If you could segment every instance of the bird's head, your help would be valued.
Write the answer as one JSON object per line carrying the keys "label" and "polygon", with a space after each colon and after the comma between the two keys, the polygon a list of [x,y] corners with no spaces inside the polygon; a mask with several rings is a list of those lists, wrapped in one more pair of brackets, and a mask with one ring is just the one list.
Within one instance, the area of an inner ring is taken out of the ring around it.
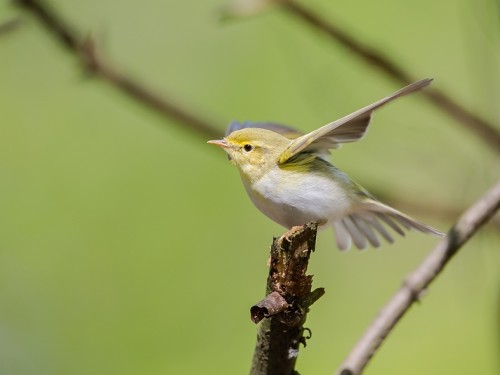
{"label": "bird's head", "polygon": [[290,143],[290,140],[277,133],[269,130],[257,128],[246,128],[233,132],[223,139],[208,141],[209,144],[213,144],[222,148],[226,151],[230,159],[239,169],[241,173],[251,181],[257,180],[275,166],[280,155]]}

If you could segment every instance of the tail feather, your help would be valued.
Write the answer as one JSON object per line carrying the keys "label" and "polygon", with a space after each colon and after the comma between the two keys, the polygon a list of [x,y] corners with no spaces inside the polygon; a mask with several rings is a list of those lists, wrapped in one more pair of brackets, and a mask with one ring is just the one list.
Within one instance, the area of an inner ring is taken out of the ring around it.
{"label": "tail feather", "polygon": [[365,236],[372,246],[376,248],[380,246],[380,242],[375,233],[368,223],[367,221],[363,220],[363,218],[356,214],[352,214],[352,218],[354,222],[358,228]]}
{"label": "tail feather", "polygon": [[390,243],[394,242],[393,238],[380,222],[382,222],[403,237],[405,234],[404,230],[416,230],[428,234],[443,236],[444,234],[428,225],[421,223],[387,205],[375,200],[368,199],[360,205],[354,208],[352,212],[334,222],[333,225],[338,247],[342,250],[346,250],[350,248],[352,241],[358,249],[364,249],[368,242],[375,248],[380,246],[380,241],[377,234],[382,236],[386,241]]}
{"label": "tail feather", "polygon": [[376,217],[375,215],[370,216],[366,219],[373,227],[378,233],[382,235],[387,242],[392,243],[395,241],[392,237],[382,225]]}
{"label": "tail feather", "polygon": [[[391,216],[385,213],[378,213],[375,215],[389,226],[395,231],[402,236],[405,236],[405,233],[391,217]],[[405,224],[405,228],[407,228],[408,230],[408,228]]]}
{"label": "tail feather", "polygon": [[365,248],[367,243],[365,235],[361,232],[356,224],[355,224],[353,216],[352,215],[343,218],[343,222],[348,232],[349,232],[354,243],[358,249],[363,249]]}
{"label": "tail feather", "polygon": [[344,225],[344,224],[341,220],[333,222],[333,225],[336,241],[338,247],[341,251],[348,250],[351,246],[351,236]]}

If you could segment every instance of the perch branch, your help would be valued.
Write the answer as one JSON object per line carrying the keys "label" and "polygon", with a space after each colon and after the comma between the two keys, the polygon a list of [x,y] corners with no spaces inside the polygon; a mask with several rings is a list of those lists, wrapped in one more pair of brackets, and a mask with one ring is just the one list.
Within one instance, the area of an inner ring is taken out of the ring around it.
{"label": "perch branch", "polygon": [[438,276],[448,262],[476,231],[490,219],[500,207],[500,181],[480,199],[469,208],[465,212],[444,238],[413,273],[408,276],[403,285],[383,308],[337,371],[336,375],[357,375],[361,373],[369,361],[396,324],[409,309],[414,302],[418,301],[432,281]]}
{"label": "perch branch", "polygon": [[91,38],[84,39],[80,38],[77,32],[42,0],[13,0],[15,4],[32,13],[54,37],[80,60],[88,71],[108,82],[127,95],[164,116],[175,120],[189,128],[210,138],[219,137],[222,132],[215,126],[201,118],[175,104],[173,100],[160,96],[142,84],[121,73],[101,56]]}
{"label": "perch branch", "polygon": [[278,239],[274,239],[271,249],[270,266],[269,275],[267,281],[267,297],[256,305],[251,308],[251,318],[255,323],[263,319],[258,331],[257,340],[250,375],[289,375],[296,374],[294,369],[299,350],[299,345],[305,343],[304,331],[308,331],[303,327],[309,307],[325,293],[322,287],[312,291],[312,275],[306,275],[310,254],[314,252],[317,228],[315,222],[306,225],[293,228]]}
{"label": "perch branch", "polygon": [[[390,78],[403,85],[407,85],[416,80],[410,72],[393,60],[379,51],[362,43],[334,24],[326,20],[319,15],[310,10],[294,0],[279,0],[279,2],[288,12],[309,25],[323,32],[364,61],[373,66]],[[422,92],[435,106],[478,136],[496,152],[500,152],[500,130],[496,128],[493,124],[466,109],[454,100],[447,93],[435,88],[431,88]]]}

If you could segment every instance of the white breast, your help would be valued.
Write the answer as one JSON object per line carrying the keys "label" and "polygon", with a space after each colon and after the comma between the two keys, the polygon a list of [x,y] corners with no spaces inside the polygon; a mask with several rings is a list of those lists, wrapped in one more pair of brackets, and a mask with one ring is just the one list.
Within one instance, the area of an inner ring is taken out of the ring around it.
{"label": "white breast", "polygon": [[344,214],[351,206],[351,200],[345,189],[337,182],[327,176],[311,173],[306,173],[275,168],[251,186],[244,177],[243,180],[246,190],[252,201],[258,209],[274,221],[288,228],[297,225],[301,225],[313,221],[333,221]]}

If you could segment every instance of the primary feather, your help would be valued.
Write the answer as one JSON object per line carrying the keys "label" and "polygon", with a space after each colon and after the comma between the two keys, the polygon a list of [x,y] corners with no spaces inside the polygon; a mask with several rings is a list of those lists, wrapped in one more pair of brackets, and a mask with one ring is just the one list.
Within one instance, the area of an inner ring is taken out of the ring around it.
{"label": "primary feather", "polygon": [[364,135],[370,122],[371,115],[373,111],[390,102],[400,97],[421,89],[431,83],[433,79],[425,79],[409,85],[386,97],[337,120],[293,140],[280,156],[278,162],[281,164],[285,163],[293,156],[302,151],[324,149],[338,148],[341,143],[352,142],[361,139]]}

